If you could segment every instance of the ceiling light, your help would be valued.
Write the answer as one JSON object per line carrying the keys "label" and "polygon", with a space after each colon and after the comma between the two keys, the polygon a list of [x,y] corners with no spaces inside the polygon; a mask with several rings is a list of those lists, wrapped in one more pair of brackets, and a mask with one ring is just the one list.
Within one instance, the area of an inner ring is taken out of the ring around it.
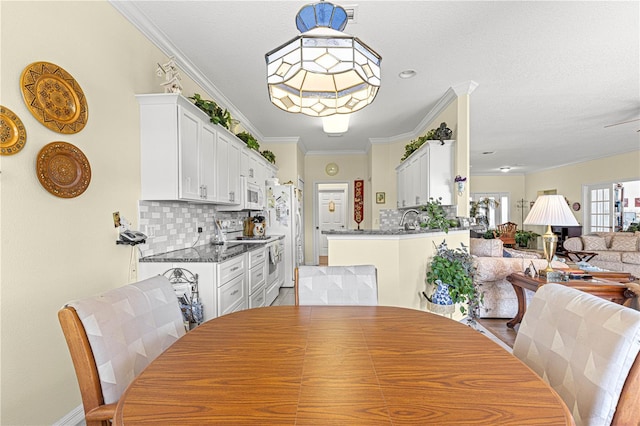
{"label": "ceiling light", "polygon": [[270,100],[276,106],[288,112],[324,117],[336,114],[348,114],[363,108],[373,102],[380,86],[380,69],[381,57],[357,38],[342,32],[347,23],[347,13],[344,8],[325,2],[304,6],[296,15],[296,25],[301,34],[283,45],[265,54],[267,65],[267,80]]}
{"label": "ceiling light", "polygon": [[500,167],[500,171],[504,173],[506,173],[510,171],[512,169],[509,167]]}
{"label": "ceiling light", "polygon": [[405,70],[399,73],[399,77],[402,79],[408,79],[413,77],[418,73],[414,70]]}
{"label": "ceiling light", "polygon": [[322,117],[323,131],[328,134],[333,134],[338,133],[342,134],[348,131],[348,129],[350,118],[350,114],[335,114],[335,115],[324,117]]}

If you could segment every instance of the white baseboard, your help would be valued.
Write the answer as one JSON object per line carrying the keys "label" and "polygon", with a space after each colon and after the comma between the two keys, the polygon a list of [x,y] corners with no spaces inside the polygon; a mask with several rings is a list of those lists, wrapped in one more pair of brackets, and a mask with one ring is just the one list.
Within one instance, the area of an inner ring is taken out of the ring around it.
{"label": "white baseboard", "polygon": [[80,405],[74,409],[52,425],[53,426],[85,426],[84,410],[82,405]]}

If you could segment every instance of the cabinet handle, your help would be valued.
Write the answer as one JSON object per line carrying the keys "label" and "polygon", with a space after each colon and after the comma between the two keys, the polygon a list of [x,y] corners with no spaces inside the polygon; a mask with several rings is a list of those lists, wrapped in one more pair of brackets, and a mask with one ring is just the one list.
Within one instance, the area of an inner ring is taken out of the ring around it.
{"label": "cabinet handle", "polygon": [[420,204],[420,197],[418,196],[416,196],[416,203],[417,205]]}
{"label": "cabinet handle", "polygon": [[236,295],[239,291],[239,289],[237,289],[230,294],[231,296]]}
{"label": "cabinet handle", "polygon": [[230,269],[230,272],[233,272],[239,269],[241,267],[237,266],[235,267]]}
{"label": "cabinet handle", "polygon": [[230,201],[235,201],[235,195],[233,191],[231,192],[229,192],[229,197]]}
{"label": "cabinet handle", "polygon": [[249,177],[253,178],[254,176],[254,170],[255,169],[251,168],[249,170]]}
{"label": "cabinet handle", "polygon": [[263,274],[261,273],[259,274],[258,274],[255,276],[259,278],[263,276]]}

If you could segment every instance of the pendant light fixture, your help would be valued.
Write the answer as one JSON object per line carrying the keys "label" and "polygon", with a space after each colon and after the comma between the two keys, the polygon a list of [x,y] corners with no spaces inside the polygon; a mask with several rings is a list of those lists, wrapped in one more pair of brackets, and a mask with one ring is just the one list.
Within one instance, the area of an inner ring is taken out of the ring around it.
{"label": "pendant light fixture", "polygon": [[344,8],[325,1],[304,6],[296,15],[296,25],[301,34],[265,55],[267,66],[267,80],[270,100],[273,104],[287,112],[298,113],[316,117],[324,117],[336,114],[348,114],[364,108],[374,100],[380,86],[380,68],[381,58],[378,54],[357,38],[342,32],[346,26],[348,17]]}

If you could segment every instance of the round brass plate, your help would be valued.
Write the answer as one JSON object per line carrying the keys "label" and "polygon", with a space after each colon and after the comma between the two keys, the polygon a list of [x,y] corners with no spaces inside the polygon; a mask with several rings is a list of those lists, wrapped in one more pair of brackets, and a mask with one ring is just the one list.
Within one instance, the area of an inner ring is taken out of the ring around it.
{"label": "round brass plate", "polygon": [[0,155],[13,155],[20,151],[24,146],[26,142],[26,130],[22,122],[14,112],[7,108],[0,105]]}
{"label": "round brass plate", "polygon": [[27,106],[36,119],[48,128],[57,132],[65,134],[74,134],[82,130],[88,121],[88,109],[86,99],[81,88],[74,78],[62,68],[54,64],[46,62],[35,62],[26,67],[23,71],[21,77],[21,86],[23,98]]}
{"label": "round brass plate", "polygon": [[36,170],[38,178],[43,187],[49,192],[54,195],[63,198],[72,198],[80,195],[88,188],[91,178],[91,170],[90,165],[86,157],[80,149],[69,143],[58,141],[48,144],[40,150],[37,159],[36,166]]}

